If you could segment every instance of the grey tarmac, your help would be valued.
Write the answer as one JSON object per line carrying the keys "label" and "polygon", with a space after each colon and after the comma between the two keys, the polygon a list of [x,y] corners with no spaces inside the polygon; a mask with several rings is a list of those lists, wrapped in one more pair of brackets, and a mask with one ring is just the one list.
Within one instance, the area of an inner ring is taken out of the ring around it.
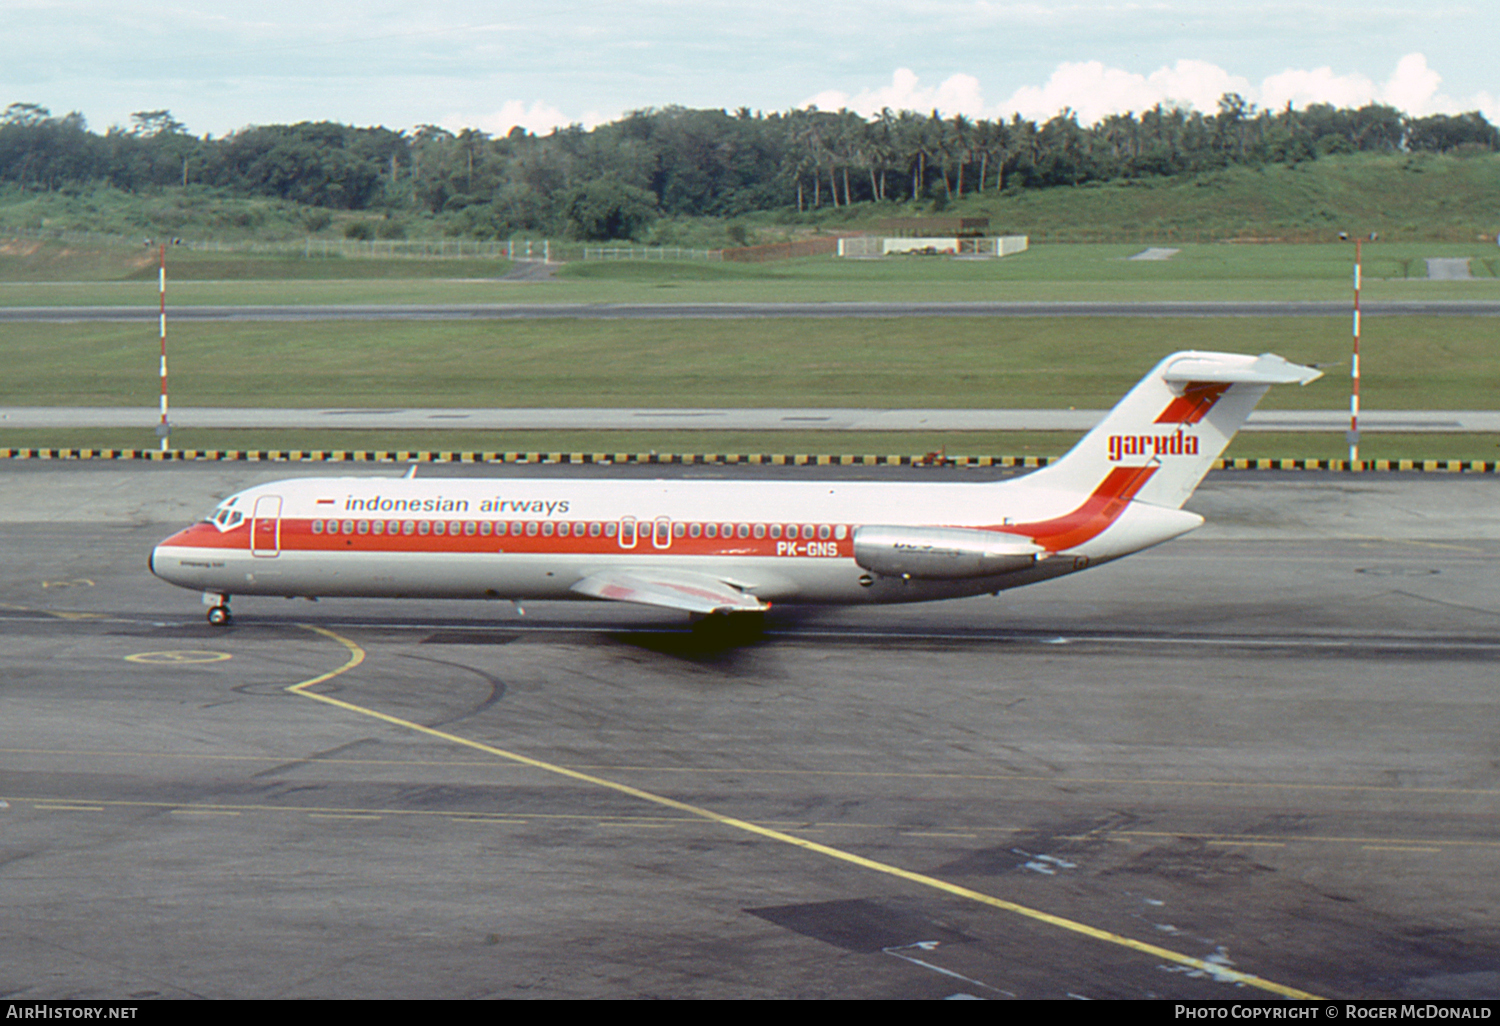
{"label": "grey tarmac", "polygon": [[[1265,317],[1350,316],[1350,303],[1338,301],[1108,302],[810,302],[581,304],[565,303],[274,305],[174,305],[168,310],[169,321],[480,320],[561,318],[584,319],[753,319],[780,318],[1021,317]],[[0,322],[155,322],[159,316],[158,306],[0,306]],[[1363,316],[1500,316],[1500,299],[1368,301],[1362,304]]]}
{"label": "grey tarmac", "polygon": [[[327,472],[299,466],[16,462],[0,466],[0,829],[0,989],[10,1000],[183,997],[657,997],[1036,998],[1493,997],[1500,989],[1500,854],[1495,669],[1500,652],[1500,485],[1488,475],[1213,473],[1190,504],[1209,524],[1183,540],[1064,580],[978,600],[876,609],[776,609],[760,636],[696,630],[677,617],[610,604],[501,604],[237,599],[234,628],[208,628],[197,598],[149,576],[146,549],[229,492],[257,481]],[[924,481],[940,470],[819,468],[819,472]],[[806,469],[677,469],[691,477],[807,475]],[[663,469],[584,468],[589,475],[662,476]],[[568,476],[578,469],[526,466],[514,474]]]}
{"label": "grey tarmac", "polygon": [[1430,280],[1473,280],[1470,265],[1470,258],[1427,258],[1425,262]]}

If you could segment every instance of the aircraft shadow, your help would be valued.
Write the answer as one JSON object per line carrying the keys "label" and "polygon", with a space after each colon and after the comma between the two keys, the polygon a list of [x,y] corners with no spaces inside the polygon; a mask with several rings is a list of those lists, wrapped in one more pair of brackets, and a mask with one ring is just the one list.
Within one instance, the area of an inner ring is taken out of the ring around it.
{"label": "aircraft shadow", "polygon": [[634,630],[611,632],[608,636],[617,642],[656,653],[707,665],[730,667],[742,653],[767,641],[765,617],[755,614],[737,614],[730,616],[709,616],[695,622],[685,630]]}

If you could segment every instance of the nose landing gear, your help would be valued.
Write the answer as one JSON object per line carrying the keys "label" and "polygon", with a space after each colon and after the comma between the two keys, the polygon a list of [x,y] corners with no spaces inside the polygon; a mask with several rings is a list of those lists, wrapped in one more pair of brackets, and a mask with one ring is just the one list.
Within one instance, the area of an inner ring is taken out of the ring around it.
{"label": "nose landing gear", "polygon": [[213,626],[220,627],[229,625],[232,621],[232,616],[229,604],[230,596],[206,591],[203,596],[203,603],[210,607],[206,615],[208,623]]}

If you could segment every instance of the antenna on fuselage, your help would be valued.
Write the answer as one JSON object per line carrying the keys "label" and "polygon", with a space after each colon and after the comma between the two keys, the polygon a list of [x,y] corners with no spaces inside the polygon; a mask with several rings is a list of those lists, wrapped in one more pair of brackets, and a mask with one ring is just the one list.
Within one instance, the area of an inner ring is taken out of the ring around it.
{"label": "antenna on fuselage", "polygon": [[409,468],[403,479],[410,480],[414,479],[417,471],[418,464],[412,463]]}

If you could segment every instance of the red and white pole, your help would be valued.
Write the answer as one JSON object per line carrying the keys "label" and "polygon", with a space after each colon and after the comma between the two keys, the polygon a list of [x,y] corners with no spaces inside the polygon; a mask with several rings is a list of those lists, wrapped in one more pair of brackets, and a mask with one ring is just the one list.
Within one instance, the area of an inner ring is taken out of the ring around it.
{"label": "red and white pole", "polygon": [[165,278],[166,264],[166,245],[162,244],[160,248],[159,282],[160,300],[159,324],[160,328],[160,374],[161,384],[160,407],[160,423],[157,432],[161,439],[161,451],[165,453],[169,450],[169,437],[167,375]]}
{"label": "red and white pole", "polygon": [[1359,354],[1360,332],[1361,240],[1357,239],[1353,283],[1353,347],[1351,365],[1351,379],[1350,428],[1348,433],[1350,470],[1362,470],[1359,460],[1359,437],[1358,422],[1360,398],[1360,358]]}

